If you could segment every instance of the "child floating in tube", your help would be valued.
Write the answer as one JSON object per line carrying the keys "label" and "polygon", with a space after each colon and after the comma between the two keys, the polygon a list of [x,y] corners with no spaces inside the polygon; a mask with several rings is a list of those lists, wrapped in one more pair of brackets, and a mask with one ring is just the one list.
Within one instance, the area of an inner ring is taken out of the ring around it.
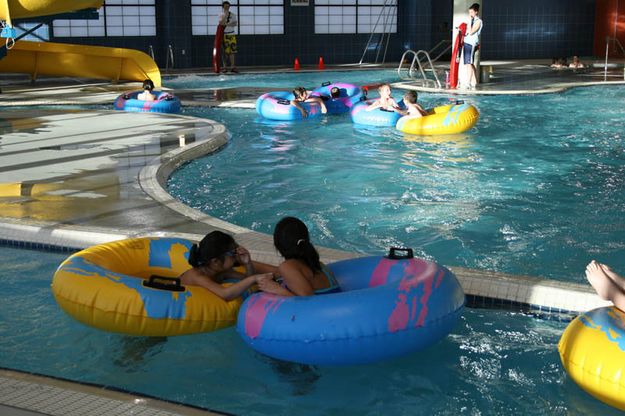
{"label": "child floating in tube", "polygon": [[297,87],[293,90],[293,94],[295,98],[291,100],[291,104],[299,110],[303,118],[307,118],[308,112],[300,104],[306,102],[311,103],[316,103],[320,105],[323,114],[327,113],[327,109],[325,103],[321,97],[311,96],[309,91],[308,91],[303,87]]}
{"label": "child floating in tube", "polygon": [[[182,285],[201,286],[227,301],[234,299],[240,296],[261,278],[273,278],[273,272],[278,271],[276,267],[262,263],[252,261],[250,254],[245,248],[237,244],[231,235],[218,231],[213,231],[205,236],[199,244],[195,244],[191,247],[188,260],[192,268],[179,275]],[[236,271],[232,268],[239,264],[245,266],[245,275]],[[227,279],[238,280],[228,287],[220,285]]]}
{"label": "child floating in tube", "polygon": [[398,109],[394,110],[401,114],[415,117],[419,117],[427,115],[427,111],[424,109],[417,103],[418,95],[416,91],[411,90],[404,93],[403,100],[406,107],[406,110]]}
{"label": "child floating in tube", "polygon": [[274,281],[271,275],[267,274],[260,276],[258,280],[259,287],[262,291],[282,296],[307,296],[339,292],[340,288],[332,272],[320,261],[318,252],[310,241],[308,229],[302,221],[293,217],[285,217],[276,224],[273,236],[274,245],[285,260],[278,266],[279,282]]}
{"label": "child floating in tube", "polygon": [[391,95],[391,88],[389,84],[383,84],[378,87],[378,91],[380,95],[380,97],[367,107],[365,111],[371,111],[376,109],[380,109],[384,111],[394,112],[400,108],[395,100]]}
{"label": "child floating in tube", "polygon": [[143,85],[142,86],[143,92],[137,95],[137,99],[139,100],[148,101],[155,101],[156,97],[152,92],[154,88],[154,83],[149,79],[147,79],[143,81]]}

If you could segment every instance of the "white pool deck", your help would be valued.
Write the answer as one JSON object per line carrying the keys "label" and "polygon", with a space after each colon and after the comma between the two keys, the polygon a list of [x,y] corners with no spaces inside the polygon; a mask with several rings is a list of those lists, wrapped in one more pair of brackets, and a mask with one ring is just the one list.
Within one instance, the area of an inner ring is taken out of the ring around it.
{"label": "white pool deck", "polygon": [[[101,109],[73,110],[62,108],[43,110],[35,106],[55,104],[89,105],[94,104],[111,104],[122,90],[136,89],[137,84],[113,85],[102,83],[66,83],[56,80],[32,86],[19,83],[4,84],[0,96],[0,242],[14,246],[79,248],[123,238],[145,236],[173,236],[199,240],[208,232],[217,229],[231,233],[257,260],[275,264],[280,260],[272,244],[272,237],[214,218],[190,208],[172,198],[164,189],[165,180],[176,167],[188,160],[216,152],[228,143],[227,127],[209,120],[182,116],[150,113],[127,113]],[[72,383],[51,386],[46,378],[0,370],[0,415],[54,415],[139,414],[162,415],[211,414],[200,410],[132,396],[112,396],[110,391],[91,387],[78,393]],[[567,318],[576,313],[609,304],[597,296],[589,285],[563,282],[536,277],[505,274],[490,270],[476,270],[446,265],[457,275],[466,294],[469,305],[518,309],[539,314],[562,314]],[[534,63],[517,63],[514,67],[496,69],[504,81],[485,84],[474,91],[457,92],[461,94],[537,93],[554,92],[574,86],[597,84],[592,72],[555,74],[541,67],[534,81],[515,73],[520,67],[530,71]],[[240,88],[227,95],[212,91],[176,91],[186,105],[249,107],[259,92],[254,88]],[[326,263],[358,255],[320,247],[321,257]],[[120,413],[103,412],[99,399],[119,405]],[[623,67],[611,71],[610,83],[623,83]],[[401,83],[396,87],[428,90],[411,84]],[[77,397],[85,394],[84,408]],[[572,276],[571,280],[580,280],[579,276]]]}

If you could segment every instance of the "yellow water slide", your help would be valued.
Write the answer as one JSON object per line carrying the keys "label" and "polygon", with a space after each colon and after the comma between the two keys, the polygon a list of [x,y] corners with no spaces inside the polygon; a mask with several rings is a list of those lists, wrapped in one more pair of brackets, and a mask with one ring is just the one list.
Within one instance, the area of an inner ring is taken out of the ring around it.
{"label": "yellow water slide", "polygon": [[14,19],[37,17],[46,16],[90,8],[100,8],[104,2],[103,0],[0,0],[0,19],[7,21]]}
{"label": "yellow water slide", "polygon": [[18,41],[15,45],[0,62],[0,72],[29,73],[34,80],[40,75],[67,76],[110,80],[114,82],[121,80],[142,81],[146,79],[151,79],[157,88],[161,86],[161,78],[159,68],[149,55],[137,50],[130,49],[43,42]]}
{"label": "yellow water slide", "polygon": [[[6,57],[0,60],[0,72],[27,73],[35,80],[39,75],[68,76],[110,80],[114,82],[121,80],[141,81],[145,79],[151,79],[157,88],[161,86],[160,70],[151,57],[141,51],[129,49],[44,42],[34,42],[18,41],[7,53]],[[0,19],[10,23],[12,19],[46,16],[85,9],[101,7],[103,0],[0,0]]]}

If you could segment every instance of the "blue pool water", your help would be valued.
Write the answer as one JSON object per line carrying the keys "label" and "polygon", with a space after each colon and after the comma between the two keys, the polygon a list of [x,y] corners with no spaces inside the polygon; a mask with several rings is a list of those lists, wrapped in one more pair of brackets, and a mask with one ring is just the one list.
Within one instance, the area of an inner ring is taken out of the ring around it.
{"label": "blue pool water", "polygon": [[[477,126],[465,134],[437,137],[408,136],[391,128],[368,129],[354,126],[346,115],[292,123],[271,122],[260,119],[253,110],[231,109],[188,109],[185,114],[215,119],[225,124],[232,133],[231,143],[219,153],[190,162],[172,175],[167,188],[178,199],[209,214],[261,232],[271,233],[276,222],[287,214],[302,218],[309,225],[315,244],[376,255],[393,245],[415,247],[417,254],[445,264],[582,282],[585,265],[594,258],[625,272],[625,136],[625,119],[620,105],[625,97],[625,87],[581,87],[564,93],[532,96],[487,96],[466,98],[482,112]],[[420,94],[420,101],[428,107],[445,101],[450,97]]]}
{"label": "blue pool water", "polygon": [[502,415],[517,414],[548,415],[618,415],[617,411],[597,401],[578,388],[566,375],[559,362],[556,344],[566,324],[544,321],[511,312],[468,309],[453,332],[432,348],[403,358],[371,365],[340,368],[308,367],[279,362],[260,355],[247,348],[232,328],[213,333],[169,338],[150,338],[130,337],[102,332],[82,325],[63,313],[55,303],[49,287],[54,270],[67,255],[0,247],[0,280],[3,286],[0,297],[0,366],[125,389],[198,406],[245,415],[401,415],[434,414]]}
{"label": "blue pool water", "polygon": [[163,82],[166,87],[177,89],[214,89],[240,87],[275,88],[290,90],[299,85],[309,88],[317,87],[325,82],[346,82],[358,85],[366,85],[376,83],[399,81],[397,70],[385,69],[381,70],[341,71],[316,71],[292,73],[271,73],[268,77],[268,73],[252,73],[236,75],[224,74],[207,76],[193,75],[182,75],[164,79]]}

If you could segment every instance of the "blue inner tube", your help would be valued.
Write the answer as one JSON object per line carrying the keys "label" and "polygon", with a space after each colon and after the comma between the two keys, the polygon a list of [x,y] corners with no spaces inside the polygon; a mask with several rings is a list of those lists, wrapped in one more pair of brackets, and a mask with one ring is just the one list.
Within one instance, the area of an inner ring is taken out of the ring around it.
{"label": "blue inner tube", "polygon": [[[256,102],[256,109],[259,115],[265,118],[275,120],[285,121],[302,120],[303,118],[299,110],[289,103],[295,98],[291,92],[283,91],[277,92],[271,92],[261,95]],[[317,103],[304,102],[299,104],[308,112],[308,118],[313,118],[318,117],[321,113],[321,106]]]}
{"label": "blue inner tube", "polygon": [[421,259],[393,259],[377,256],[341,261],[330,265],[343,292],[305,297],[283,297],[262,293],[253,294],[244,303],[239,311],[237,330],[244,341],[254,349],[271,357],[305,364],[324,365],[347,365],[373,362],[399,356],[428,347],[448,334],[456,323],[464,308],[464,294],[456,277],[446,268]]}
{"label": "blue inner tube", "polygon": [[[370,111],[366,111],[367,107],[372,104],[375,100],[368,100],[355,104],[352,108],[350,114],[353,122],[357,124],[382,127],[395,127],[396,123],[402,116],[401,114],[394,111],[387,111],[378,108]],[[399,108],[405,108],[403,100],[398,102]]]}
{"label": "blue inner tube", "polygon": [[134,92],[120,95],[116,100],[113,107],[117,110],[132,112],[150,112],[173,113],[180,113],[181,105],[179,98],[169,93],[162,91],[151,91],[156,96],[156,100],[150,101],[138,100],[137,96],[144,91],[136,91]]}
{"label": "blue inner tube", "polygon": [[[311,95],[319,96],[323,98],[329,114],[339,114],[348,112],[353,106],[355,104],[361,101],[363,94],[361,88],[353,84],[341,83],[331,83],[317,88],[312,91]],[[331,98],[331,90],[335,87],[339,89],[340,95],[336,98]]]}

